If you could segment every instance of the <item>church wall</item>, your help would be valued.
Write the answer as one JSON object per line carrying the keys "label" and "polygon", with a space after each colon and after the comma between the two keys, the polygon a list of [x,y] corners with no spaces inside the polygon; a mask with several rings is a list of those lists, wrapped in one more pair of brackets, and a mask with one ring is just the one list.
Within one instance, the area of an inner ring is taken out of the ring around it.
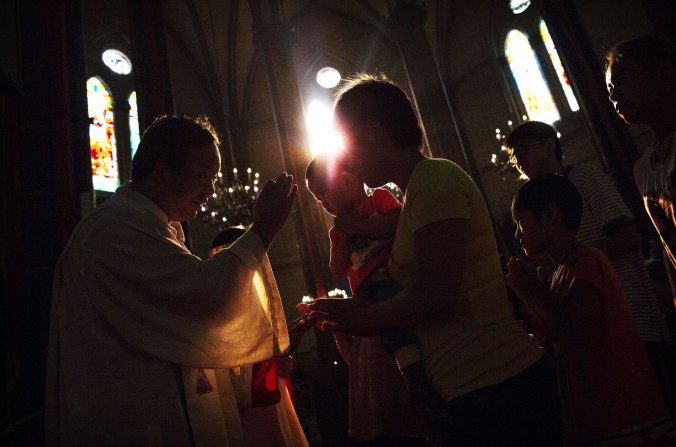
{"label": "church wall", "polygon": [[17,30],[17,22],[15,1],[8,1],[3,3],[3,14],[0,14],[0,66],[3,74],[16,83],[19,82],[19,73],[18,59],[19,55],[18,48],[18,44],[16,40]]}

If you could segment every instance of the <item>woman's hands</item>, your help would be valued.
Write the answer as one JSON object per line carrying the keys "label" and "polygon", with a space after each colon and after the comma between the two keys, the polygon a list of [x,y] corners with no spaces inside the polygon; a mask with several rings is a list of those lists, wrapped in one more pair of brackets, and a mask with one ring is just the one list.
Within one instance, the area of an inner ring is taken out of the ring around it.
{"label": "woman's hands", "polygon": [[370,326],[369,314],[370,308],[374,304],[364,299],[352,298],[318,298],[307,306],[311,316],[321,322],[320,329],[325,330],[338,331],[351,334],[357,336],[372,336],[382,333],[382,329]]}

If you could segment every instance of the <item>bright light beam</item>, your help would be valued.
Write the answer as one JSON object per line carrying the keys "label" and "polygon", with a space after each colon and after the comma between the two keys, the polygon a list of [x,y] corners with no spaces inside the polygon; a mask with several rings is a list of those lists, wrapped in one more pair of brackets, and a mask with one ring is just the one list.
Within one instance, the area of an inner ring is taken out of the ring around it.
{"label": "bright light beam", "polygon": [[310,146],[311,154],[313,158],[322,153],[334,153],[344,148],[344,144],[340,135],[333,126],[333,114],[330,108],[318,100],[312,100],[305,114],[306,125]]}

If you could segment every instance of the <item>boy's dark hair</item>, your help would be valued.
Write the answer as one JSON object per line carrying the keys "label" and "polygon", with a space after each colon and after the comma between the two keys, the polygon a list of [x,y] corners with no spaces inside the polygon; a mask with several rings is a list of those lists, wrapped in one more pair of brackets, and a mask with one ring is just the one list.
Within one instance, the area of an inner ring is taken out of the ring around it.
{"label": "boy's dark hair", "polygon": [[225,245],[228,246],[235,242],[238,238],[242,236],[246,231],[245,229],[237,227],[229,227],[216,235],[213,240],[211,246],[212,249]]}
{"label": "boy's dark hair", "polygon": [[205,116],[194,117],[183,115],[163,115],[156,118],[153,122],[144,132],[132,162],[132,170],[131,175],[132,181],[140,181],[150,176],[155,166],[159,162],[166,164],[174,171],[178,171],[185,166],[191,148],[205,146],[213,143],[218,147],[220,143],[219,137],[209,119]]}
{"label": "boy's dark hair", "polygon": [[673,46],[656,36],[645,36],[628,40],[617,44],[606,53],[605,58],[605,68],[606,70],[614,63],[626,58],[638,63],[647,69],[656,69],[661,62],[666,61],[676,70],[676,56]]}
{"label": "boy's dark hair", "polygon": [[306,182],[313,178],[321,177],[325,183],[328,179],[330,173],[337,173],[346,171],[351,172],[349,161],[349,156],[346,151],[341,151],[334,154],[323,153],[316,156],[308,165],[305,172],[305,176]]}
{"label": "boy's dark hair", "polygon": [[537,141],[552,138],[555,142],[555,155],[558,161],[562,161],[562,151],[560,141],[556,130],[548,124],[537,121],[529,121],[519,125],[509,133],[505,140],[505,145],[509,148],[511,155],[514,155],[514,146],[517,145],[525,140],[532,140]]}
{"label": "boy's dark hair", "polygon": [[558,174],[548,173],[537,177],[524,183],[512,200],[512,216],[521,211],[530,210],[540,219],[547,205],[552,204],[556,205],[562,214],[565,227],[573,233],[577,233],[580,225],[582,210],[582,199],[578,190],[570,180]]}
{"label": "boy's dark hair", "polygon": [[348,79],[342,86],[336,95],[335,104],[335,115],[339,118],[341,125],[345,126],[350,130],[358,130],[363,123],[376,123],[382,126],[392,140],[398,147],[419,150],[422,145],[422,130],[412,103],[404,91],[382,74],[378,76],[362,73]]}

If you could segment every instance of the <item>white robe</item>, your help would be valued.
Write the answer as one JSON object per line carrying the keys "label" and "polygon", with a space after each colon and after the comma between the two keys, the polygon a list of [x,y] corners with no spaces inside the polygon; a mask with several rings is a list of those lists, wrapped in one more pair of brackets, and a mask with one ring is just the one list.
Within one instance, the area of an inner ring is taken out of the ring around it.
{"label": "white robe", "polygon": [[[228,249],[207,261],[191,254],[179,239],[176,228],[152,201],[125,185],[116,194],[86,216],[76,228],[56,268],[53,293],[48,359],[46,402],[46,436],[48,445],[126,445],[161,446],[206,445],[233,446],[246,445],[230,370],[225,368],[247,365],[281,354],[289,348],[288,335],[281,302],[263,246],[255,234],[249,231]],[[213,392],[197,394],[199,368],[204,368]],[[252,278],[257,270],[269,285],[267,293],[258,294]]]}

